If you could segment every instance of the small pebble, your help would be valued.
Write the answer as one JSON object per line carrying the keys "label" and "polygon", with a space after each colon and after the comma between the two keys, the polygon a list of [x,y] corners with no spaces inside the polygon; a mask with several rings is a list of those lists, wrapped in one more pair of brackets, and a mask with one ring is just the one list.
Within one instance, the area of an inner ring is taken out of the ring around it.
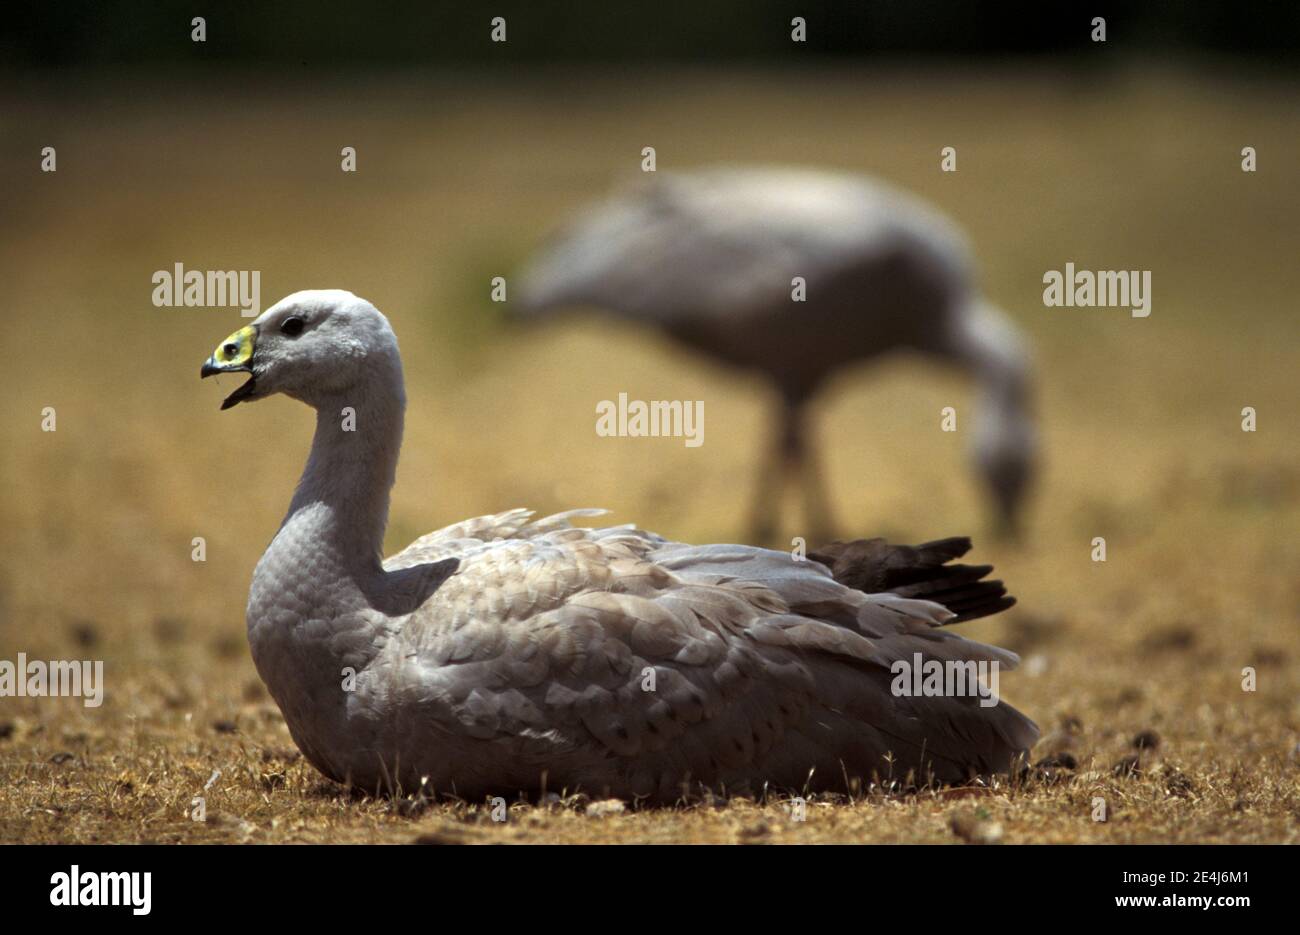
{"label": "small pebble", "polygon": [[955,813],[950,820],[950,827],[955,835],[970,844],[984,845],[997,844],[1003,839],[1003,827],[998,821],[982,818],[969,810]]}
{"label": "small pebble", "polygon": [[604,817],[624,813],[626,809],[625,803],[618,799],[608,799],[592,802],[586,806],[585,814],[590,817]]}

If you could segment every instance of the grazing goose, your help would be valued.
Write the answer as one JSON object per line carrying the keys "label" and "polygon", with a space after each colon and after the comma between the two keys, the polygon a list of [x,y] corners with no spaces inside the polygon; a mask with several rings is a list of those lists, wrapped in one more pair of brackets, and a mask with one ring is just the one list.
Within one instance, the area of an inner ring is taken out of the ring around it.
{"label": "grazing goose", "polygon": [[[775,537],[784,476],[802,476],[810,538],[829,535],[831,515],[807,441],[806,407],[825,380],[846,366],[908,348],[955,365],[974,379],[980,391],[971,425],[974,461],[992,496],[996,529],[1013,534],[1034,461],[1035,433],[1029,411],[1028,363],[1022,340],[1004,315],[976,293],[964,239],[949,220],[915,199],[865,178],[803,170],[733,168],[663,175],[610,199],[577,218],[525,268],[520,315],[531,320],[565,308],[594,307],[661,329],[676,340],[731,364],[764,373],[776,386],[782,404],[768,455],[763,460],[751,518],[751,535],[765,543]],[[794,277],[804,279],[804,301],[794,301]]]}
{"label": "grazing goose", "polygon": [[1015,665],[1014,653],[963,639],[939,625],[996,612],[1013,603],[999,582],[982,580],[990,567],[946,564],[970,547],[964,538],[899,549],[877,540],[835,544],[807,559],[745,545],[685,545],[630,526],[583,528],[571,522],[603,511],[580,510],[536,520],[524,509],[470,519],[422,537],[385,562],[381,547],[403,429],[405,394],[397,341],[385,317],[371,304],[343,290],[293,293],[221,343],[202,367],[200,375],[246,372],[249,380],[224,399],[222,409],[283,393],[316,409],[316,436],[287,515],[254,571],[247,608],[247,631],[255,664],[304,756],[329,778],[374,792],[429,790],[473,799],[561,789],[670,802],[687,790],[838,789],[855,778],[956,781],[1007,770],[1036,740],[1038,728],[1012,707],[973,696],[911,697],[891,692],[891,663],[917,659]]}

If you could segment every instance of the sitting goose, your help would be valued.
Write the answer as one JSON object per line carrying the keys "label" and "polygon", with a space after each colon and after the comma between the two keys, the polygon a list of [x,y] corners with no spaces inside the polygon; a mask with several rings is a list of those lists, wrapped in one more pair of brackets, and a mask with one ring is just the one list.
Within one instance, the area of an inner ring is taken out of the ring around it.
{"label": "sitting goose", "polygon": [[1012,603],[999,582],[981,580],[990,567],[945,564],[970,547],[964,538],[899,549],[875,540],[836,544],[801,561],[791,554],[742,545],[687,545],[629,526],[584,528],[571,521],[603,512],[583,509],[536,520],[524,509],[470,519],[425,536],[384,562],[381,548],[402,434],[405,394],[397,341],[386,318],[371,304],[343,290],[291,294],[225,340],[202,366],[201,376],[244,371],[250,378],[223,401],[222,409],[282,393],[316,408],[317,424],[309,458],[284,520],[253,574],[246,627],[255,664],[304,756],[330,779],[372,792],[437,792],[473,799],[564,789],[664,802],[701,787],[727,792],[771,788],[844,791],[851,779],[952,782],[1005,771],[1037,740],[1036,725],[1008,705],[973,695],[918,697],[893,689],[892,663],[918,660],[1015,665],[1015,654],[961,638],[939,625],[999,611]]}

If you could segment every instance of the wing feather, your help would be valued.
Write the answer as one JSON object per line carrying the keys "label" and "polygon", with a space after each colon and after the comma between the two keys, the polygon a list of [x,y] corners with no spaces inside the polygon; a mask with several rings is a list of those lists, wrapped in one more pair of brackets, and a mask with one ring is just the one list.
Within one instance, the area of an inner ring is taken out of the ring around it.
{"label": "wing feather", "polygon": [[1014,655],[936,628],[952,615],[940,605],[890,594],[868,595],[837,583],[824,565],[745,545],[686,546],[628,527],[577,529],[570,521],[599,511],[575,511],[535,520],[528,511],[517,510],[459,523],[423,537],[388,563],[391,568],[454,554],[460,565],[425,604],[405,619],[388,645],[404,689],[425,700],[432,722],[458,726],[476,745],[455,754],[476,759],[479,770],[458,761],[452,776],[507,775],[532,788],[543,771],[553,784],[670,797],[684,779],[734,787],[755,776],[798,786],[812,770],[837,783],[845,766],[868,776],[891,751],[919,761],[923,747],[941,764],[1003,761],[1028,734],[1017,711],[991,716],[963,705],[925,705],[891,697],[888,665],[917,651],[938,659],[985,659],[1014,664]]}

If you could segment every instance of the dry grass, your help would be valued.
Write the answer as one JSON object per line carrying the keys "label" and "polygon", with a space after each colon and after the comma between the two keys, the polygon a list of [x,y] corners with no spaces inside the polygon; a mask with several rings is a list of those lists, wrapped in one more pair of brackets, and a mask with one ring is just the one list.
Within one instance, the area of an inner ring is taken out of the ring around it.
{"label": "dry grass", "polygon": [[[1055,77],[849,73],[788,75],[671,73],[643,79],[448,80],[425,76],[320,88],[280,83],[269,93],[240,77],[158,90],[118,79],[6,89],[0,167],[10,182],[0,266],[5,285],[6,385],[0,419],[0,658],[104,658],[108,700],[94,711],[73,700],[0,699],[0,841],[952,841],[983,836],[1012,841],[1296,841],[1300,836],[1300,657],[1296,613],[1300,589],[1300,435],[1294,422],[1299,185],[1283,164],[1300,146],[1291,86],[1143,72],[1085,85]],[[875,170],[938,201],[971,230],[989,293],[1010,309],[1037,346],[1047,461],[1027,541],[1017,549],[978,540],[984,521],[958,438],[937,432],[939,408],[968,399],[960,380],[906,360],[843,380],[825,397],[820,424],[840,517],[851,530],[916,540],[968,531],[1022,599],[1014,611],[965,630],[1021,651],[1029,665],[1003,679],[1002,691],[1050,732],[1036,758],[1069,748],[1078,768],[990,790],[810,802],[806,823],[792,822],[780,801],[587,816],[581,802],[512,807],[508,823],[493,823],[480,803],[428,805],[349,798],[301,762],[249,659],[241,628],[249,574],[286,504],[311,432],[305,412],[284,400],[218,414],[222,388],[197,383],[197,364],[239,321],[231,310],[153,309],[149,275],[179,260],[192,267],[263,269],[263,304],[299,287],[344,285],[388,311],[403,343],[412,403],[388,542],[391,549],[454,519],[522,504],[545,510],[594,503],[676,538],[738,536],[766,401],[758,383],[689,359],[639,332],[583,321],[524,336],[501,329],[485,299],[489,276],[508,272],[552,221],[635,166],[642,145],[657,145],[661,167],[719,161],[812,163]],[[1071,260],[1081,267],[1153,269],[1154,314],[1143,322],[1104,310],[1044,310],[1039,277]],[[670,440],[599,440],[591,430],[595,402],[623,391],[636,398],[706,399],[706,445],[692,450]],[[1142,730],[1160,735],[1135,774],[1115,774]],[[336,167],[340,146],[358,146],[361,172],[346,178]],[[204,824],[190,820],[191,802],[215,771]],[[33,152],[58,146],[59,173],[35,173]],[[1243,176],[1236,153],[1243,144],[1259,148],[1261,172]],[[958,145],[960,172],[941,176],[938,149]],[[1260,432],[1238,430],[1244,405],[1257,407]],[[58,432],[39,432],[41,407],[57,407]],[[1108,563],[1088,560],[1094,535],[1108,538]],[[207,537],[208,562],[190,562],[191,537]],[[1258,666],[1259,691],[1240,690],[1244,665]],[[1106,798],[1110,821],[1090,820],[1096,796]]]}

